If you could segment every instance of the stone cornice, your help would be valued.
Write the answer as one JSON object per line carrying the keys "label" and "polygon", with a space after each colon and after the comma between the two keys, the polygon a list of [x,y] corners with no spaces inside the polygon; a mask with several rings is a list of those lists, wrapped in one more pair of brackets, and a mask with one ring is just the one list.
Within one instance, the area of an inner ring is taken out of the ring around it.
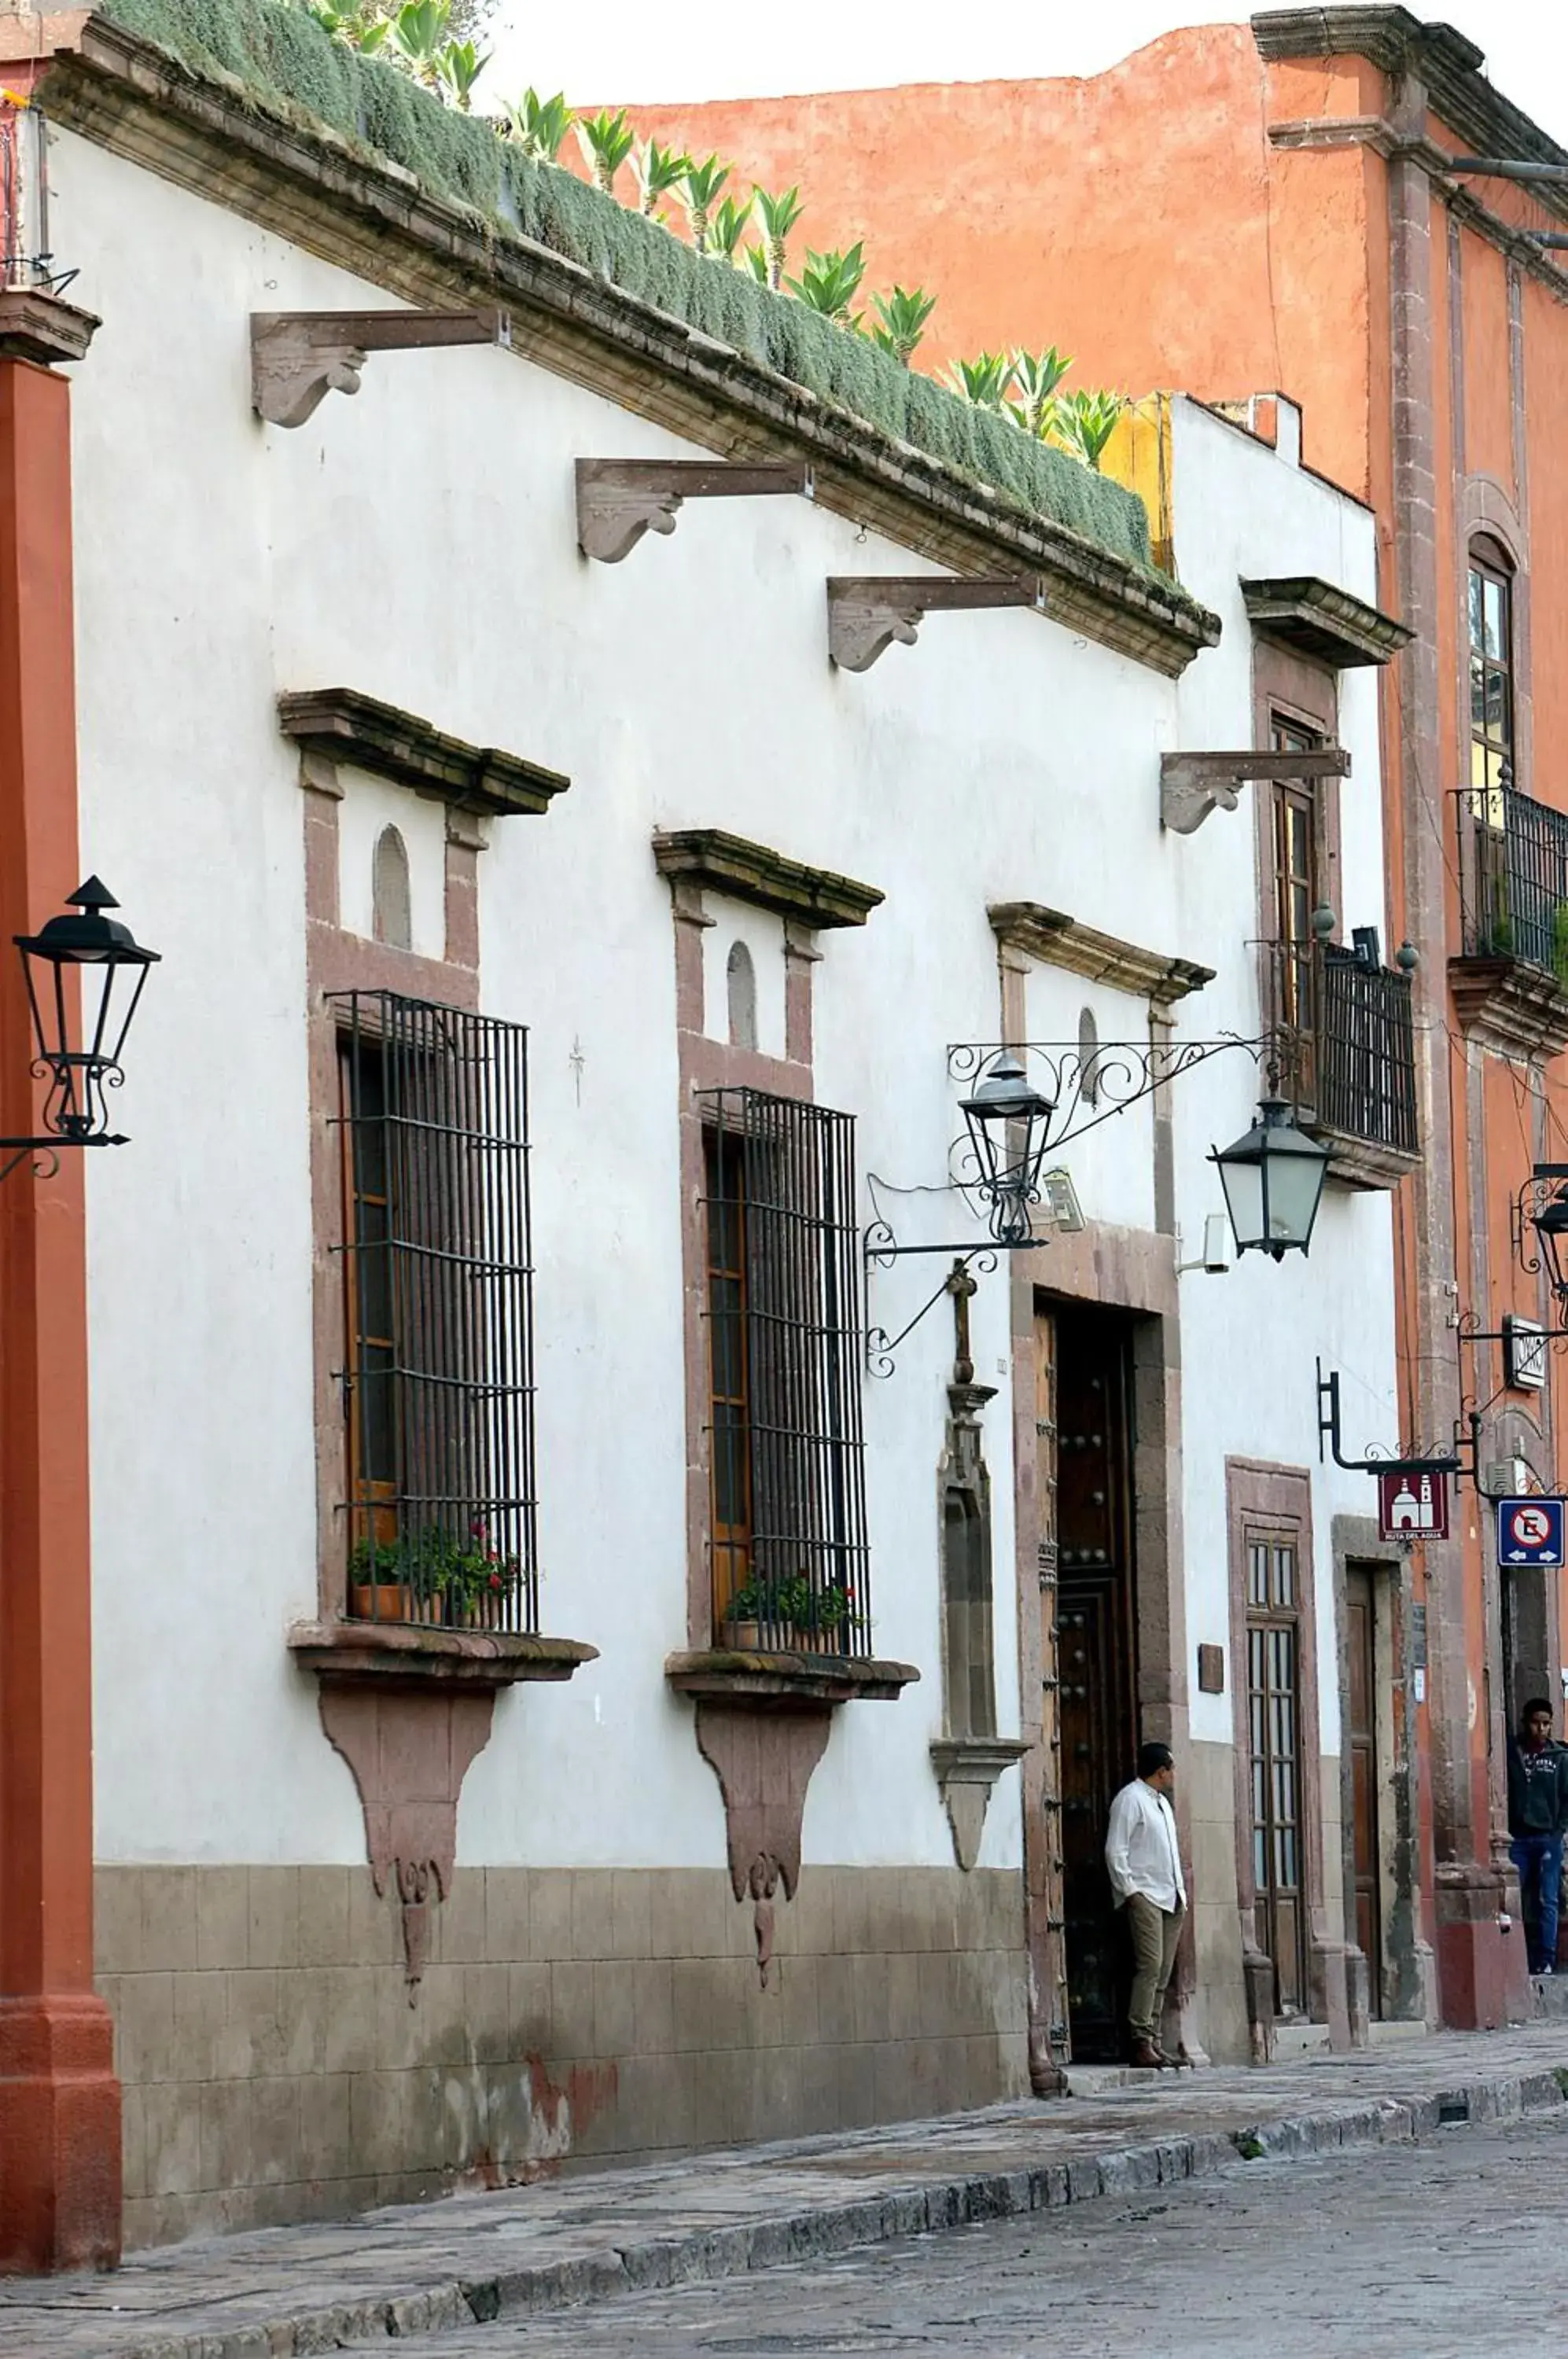
{"label": "stone cornice", "polygon": [[1258,630],[1335,669],[1386,664],[1416,636],[1410,626],[1318,577],[1243,580],[1241,586],[1248,617]]}
{"label": "stone cornice", "polygon": [[[1468,154],[1568,164],[1568,154],[1529,116],[1503,96],[1484,75],[1485,53],[1449,25],[1424,23],[1401,5],[1330,5],[1270,10],[1253,15],[1251,27],[1259,53],[1267,61],[1353,54],[1362,57],[1391,77],[1415,77],[1425,88],[1432,111],[1464,140]],[[1563,198],[1531,192],[1553,211],[1563,209]]]}
{"label": "stone cornice", "polygon": [[1553,975],[1508,956],[1456,957],[1448,960],[1449,978],[1456,1015],[1462,1028],[1482,1047],[1504,1055],[1521,1055],[1531,1060],[1550,1060],[1568,1049],[1568,994]]}
{"label": "stone cornice", "polygon": [[[404,300],[433,310],[490,306],[510,311],[517,354],[729,460],[804,459],[813,469],[817,503],[961,575],[1007,571],[1044,576],[1051,620],[1173,678],[1219,636],[1219,622],[1174,586],[1050,520],[1028,515],[999,495],[518,234],[506,235],[420,190],[407,168],[356,149],[324,125],[267,117],[237,83],[197,77],[158,49],[96,16],[71,19],[74,45],[55,50],[40,89],[51,120],[206,200],[220,204]],[[6,22],[0,18],[0,64],[7,57]]]}
{"label": "stone cornice", "polygon": [[803,864],[773,850],[713,828],[656,833],[653,842],[654,861],[661,874],[727,897],[751,904],[812,929],[860,926],[885,897],[881,890],[832,872]]}
{"label": "stone cornice", "polygon": [[568,778],[500,749],[477,747],[441,732],[428,722],[351,689],[333,688],[282,694],[278,699],[279,727],[309,753],[390,779],[461,811],[495,816],[540,813],[571,784]]}
{"label": "stone cornice", "polygon": [[1098,931],[1064,913],[1032,903],[992,904],[986,912],[999,944],[1022,951],[1038,961],[1149,999],[1158,1006],[1168,1006],[1205,986],[1216,972],[1191,961],[1166,956]]}

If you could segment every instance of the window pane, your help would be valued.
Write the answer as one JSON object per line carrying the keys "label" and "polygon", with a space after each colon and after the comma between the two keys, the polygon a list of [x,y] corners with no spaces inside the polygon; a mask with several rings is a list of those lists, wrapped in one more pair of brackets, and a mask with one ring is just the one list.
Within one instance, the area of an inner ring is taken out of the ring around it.
{"label": "window pane", "polygon": [[1505,591],[1501,583],[1491,577],[1484,577],[1484,647],[1488,657],[1506,658],[1508,654],[1508,639]]}
{"label": "window pane", "polygon": [[1276,1603],[1288,1606],[1294,1603],[1295,1595],[1294,1569],[1294,1550],[1287,1546],[1274,1550],[1275,1586],[1274,1596]]}
{"label": "window pane", "polygon": [[1468,582],[1469,592],[1469,636],[1472,650],[1480,649],[1484,643],[1484,577],[1476,571],[1471,570]]}
{"label": "window pane", "polygon": [[1268,1552],[1266,1545],[1254,1543],[1249,1547],[1249,1602],[1256,1604],[1266,1604],[1268,1601],[1267,1572]]}

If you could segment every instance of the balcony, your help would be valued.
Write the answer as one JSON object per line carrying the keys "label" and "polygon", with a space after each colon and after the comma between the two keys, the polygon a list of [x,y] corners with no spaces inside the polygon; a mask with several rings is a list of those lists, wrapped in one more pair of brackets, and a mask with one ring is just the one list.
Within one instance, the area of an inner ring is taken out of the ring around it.
{"label": "balcony", "polygon": [[1499,1050],[1549,1058],[1568,1048],[1568,817],[1514,788],[1506,778],[1497,787],[1461,788],[1454,797],[1458,835],[1462,947],[1448,967],[1456,1011],[1463,1027]]}
{"label": "balcony", "polygon": [[1331,1147],[1330,1175],[1353,1188],[1392,1188],[1419,1162],[1410,978],[1380,963],[1375,931],[1361,929],[1354,949],[1329,942],[1265,944],[1269,1016],[1285,1046],[1281,1087],[1293,1092],[1302,1126]]}

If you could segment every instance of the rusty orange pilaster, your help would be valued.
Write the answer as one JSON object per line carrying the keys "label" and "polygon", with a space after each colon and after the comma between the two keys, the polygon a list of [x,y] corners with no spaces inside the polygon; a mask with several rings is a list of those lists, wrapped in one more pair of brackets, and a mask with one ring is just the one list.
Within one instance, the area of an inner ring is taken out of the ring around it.
{"label": "rusty orange pilaster", "polygon": [[[26,1161],[0,1184],[0,2270],[16,2273],[112,2266],[120,2255],[121,2123],[110,2014],[93,1988],[92,1687],[85,1199],[82,1155],[63,1154],[56,1175],[41,1179]],[[27,1006],[11,935],[36,928],[79,883],[73,639],[70,383],[50,368],[0,357],[0,1135],[31,1135],[38,1127]]]}

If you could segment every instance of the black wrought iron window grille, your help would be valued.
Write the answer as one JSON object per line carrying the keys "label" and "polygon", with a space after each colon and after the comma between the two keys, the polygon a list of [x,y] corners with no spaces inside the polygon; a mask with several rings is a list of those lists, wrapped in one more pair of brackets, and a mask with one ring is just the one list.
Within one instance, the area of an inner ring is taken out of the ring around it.
{"label": "black wrought iron window grille", "polygon": [[348,1446],[344,1577],[349,1617],[530,1632],[538,1630],[537,1502],[526,1029],[495,1018],[385,992],[350,992],[330,999],[337,1027],[346,1355],[342,1379]]}
{"label": "black wrought iron window grille", "polygon": [[867,1656],[871,1636],[861,1389],[864,1357],[853,1116],[746,1088],[702,1092],[710,1474],[710,1557],[714,1636],[730,1647]]}

